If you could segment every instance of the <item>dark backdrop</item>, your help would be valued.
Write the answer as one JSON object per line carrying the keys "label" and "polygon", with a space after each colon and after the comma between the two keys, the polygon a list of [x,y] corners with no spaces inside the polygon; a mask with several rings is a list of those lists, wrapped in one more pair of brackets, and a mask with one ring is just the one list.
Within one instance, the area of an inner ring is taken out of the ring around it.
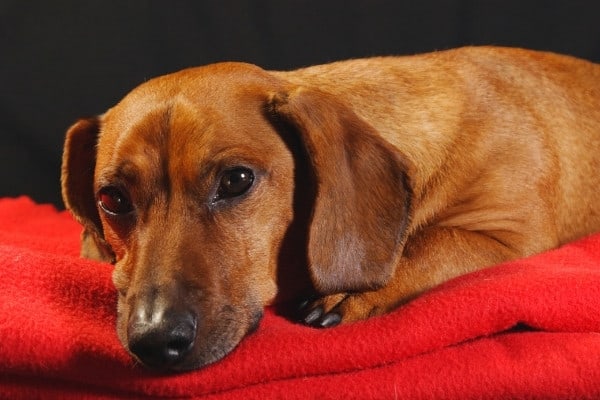
{"label": "dark backdrop", "polygon": [[101,113],[136,85],[151,77],[186,67],[227,60],[249,61],[270,69],[286,69],[347,58],[377,55],[406,54],[437,50],[468,44],[491,44],[516,46],[556,51],[600,62],[600,2],[594,1],[434,0],[350,0],[160,1],[122,0],[118,1],[0,0],[0,196],[28,195],[40,202],[52,202],[60,206],[59,174],[62,143],[66,128],[77,118]]}

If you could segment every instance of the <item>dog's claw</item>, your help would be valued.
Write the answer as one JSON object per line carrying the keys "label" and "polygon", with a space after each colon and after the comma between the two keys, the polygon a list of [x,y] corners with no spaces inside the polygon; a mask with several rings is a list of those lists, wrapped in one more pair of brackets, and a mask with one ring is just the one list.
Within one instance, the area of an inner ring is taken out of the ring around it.
{"label": "dog's claw", "polygon": [[337,313],[331,312],[326,314],[322,317],[318,323],[319,328],[320,327],[327,328],[332,327],[338,325],[341,321],[341,315]]}
{"label": "dog's claw", "polygon": [[305,299],[298,304],[297,309],[299,311],[303,311],[310,303],[310,299]]}
{"label": "dog's claw", "polygon": [[[324,308],[319,306],[311,310],[301,319],[304,324],[314,327],[321,328],[327,328],[332,327],[337,325],[341,323],[342,318],[340,314],[335,312],[329,312],[325,313]],[[300,308],[303,309],[307,307],[307,304]]]}
{"label": "dog's claw", "polygon": [[306,325],[317,328],[329,328],[338,325],[342,323],[344,312],[338,308],[339,306],[349,295],[341,293],[339,294],[323,297],[310,297],[302,301],[298,305],[298,320]]}
{"label": "dog's claw", "polygon": [[304,311],[318,298],[314,296],[309,296],[299,302],[297,306],[297,311],[300,312]]}
{"label": "dog's claw", "polygon": [[303,318],[303,322],[307,325],[315,326],[314,325],[320,320],[322,316],[324,311],[322,307],[317,307],[311,311]]}

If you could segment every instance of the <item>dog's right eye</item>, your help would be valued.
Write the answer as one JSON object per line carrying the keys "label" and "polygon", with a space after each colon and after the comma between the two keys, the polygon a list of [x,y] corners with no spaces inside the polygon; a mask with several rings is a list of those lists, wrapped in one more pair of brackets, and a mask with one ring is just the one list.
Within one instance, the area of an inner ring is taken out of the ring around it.
{"label": "dog's right eye", "polygon": [[120,190],[114,187],[106,187],[101,189],[98,195],[98,204],[106,213],[113,215],[122,215],[130,213],[133,209],[131,202],[127,196]]}
{"label": "dog's right eye", "polygon": [[248,168],[242,167],[236,167],[225,171],[221,177],[217,193],[217,200],[228,198],[236,197],[241,195],[248,191],[253,184],[255,177],[253,171]]}

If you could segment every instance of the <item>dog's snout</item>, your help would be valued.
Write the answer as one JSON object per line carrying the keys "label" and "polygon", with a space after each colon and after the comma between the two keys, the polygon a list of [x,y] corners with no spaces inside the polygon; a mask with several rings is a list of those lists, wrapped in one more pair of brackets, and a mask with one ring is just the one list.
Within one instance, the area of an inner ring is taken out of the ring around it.
{"label": "dog's snout", "polygon": [[197,319],[191,312],[169,311],[154,313],[149,313],[139,309],[128,325],[128,348],[141,362],[150,367],[161,369],[173,367],[184,360],[185,356],[192,350],[196,337]]}

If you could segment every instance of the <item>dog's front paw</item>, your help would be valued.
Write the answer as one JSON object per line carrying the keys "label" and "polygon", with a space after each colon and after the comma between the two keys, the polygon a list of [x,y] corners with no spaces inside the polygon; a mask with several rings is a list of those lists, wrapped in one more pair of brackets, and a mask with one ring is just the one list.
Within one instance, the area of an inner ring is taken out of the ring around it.
{"label": "dog's front paw", "polygon": [[303,323],[310,326],[322,328],[329,328],[341,324],[366,319],[372,316],[381,314],[385,311],[374,302],[372,298],[366,293],[342,293],[325,296],[315,299],[307,299],[300,303],[299,310],[299,320]]}

